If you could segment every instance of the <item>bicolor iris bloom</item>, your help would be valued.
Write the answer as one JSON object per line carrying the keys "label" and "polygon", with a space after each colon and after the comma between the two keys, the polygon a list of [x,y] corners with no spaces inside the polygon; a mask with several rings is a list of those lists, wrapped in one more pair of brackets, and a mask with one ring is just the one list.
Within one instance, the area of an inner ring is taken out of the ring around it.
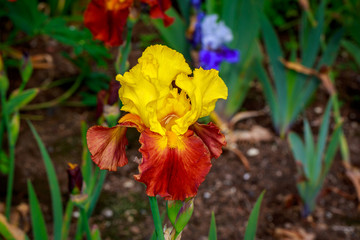
{"label": "bicolor iris bloom", "polygon": [[[92,33],[95,39],[101,40],[108,46],[120,46],[123,42],[123,34],[127,19],[130,13],[130,9],[133,5],[135,0],[91,0],[86,9],[84,15],[84,21],[85,25]],[[150,16],[153,18],[158,18],[163,19],[165,26],[169,26],[174,20],[174,19],[166,15],[165,11],[171,7],[171,0],[141,0],[142,3],[147,3],[150,7]]]}
{"label": "bicolor iris bloom", "polygon": [[160,195],[167,200],[184,200],[197,194],[199,185],[203,182],[211,167],[211,158],[218,158],[222,152],[222,148],[226,143],[225,138],[217,126],[212,123],[206,125],[197,123],[199,118],[209,115],[214,109],[217,99],[227,99],[228,89],[216,70],[205,70],[201,68],[192,71],[181,54],[165,46],[155,45],[147,48],[138,60],[138,64],[123,75],[117,75],[116,79],[120,82],[119,96],[123,104],[121,110],[129,112],[120,119],[117,126],[110,128],[99,126],[94,126],[89,129],[87,135],[88,147],[92,155],[92,160],[102,169],[116,171],[118,166],[123,166],[127,164],[128,160],[125,153],[125,147],[128,143],[125,135],[128,127],[135,127],[140,133],[139,141],[141,145],[140,151],[142,158],[138,168],[139,174],[134,176],[137,181],[144,183],[147,187],[146,193],[150,196]]}

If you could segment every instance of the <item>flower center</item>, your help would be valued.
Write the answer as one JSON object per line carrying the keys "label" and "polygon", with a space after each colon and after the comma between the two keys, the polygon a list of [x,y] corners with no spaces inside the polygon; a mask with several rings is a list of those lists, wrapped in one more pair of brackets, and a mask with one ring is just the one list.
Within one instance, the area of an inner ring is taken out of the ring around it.
{"label": "flower center", "polygon": [[158,102],[158,108],[156,113],[158,121],[163,129],[166,131],[172,131],[172,127],[177,124],[176,121],[177,120],[185,115],[191,108],[190,100],[187,98],[186,93],[182,91],[179,94],[177,88],[173,88],[167,96]]}
{"label": "flower center", "polygon": [[176,121],[179,117],[176,114],[172,113],[173,114],[170,114],[164,117],[160,122],[160,123],[167,131],[171,131],[171,127],[175,124],[175,119]]}

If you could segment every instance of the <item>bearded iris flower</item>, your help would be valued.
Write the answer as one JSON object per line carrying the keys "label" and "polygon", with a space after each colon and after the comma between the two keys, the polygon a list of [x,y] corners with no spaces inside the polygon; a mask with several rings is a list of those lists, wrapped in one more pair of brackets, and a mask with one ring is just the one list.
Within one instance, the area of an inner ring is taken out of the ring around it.
{"label": "bearded iris flower", "polygon": [[137,181],[144,183],[147,187],[146,193],[149,197],[159,195],[168,200],[184,200],[197,194],[199,185],[203,182],[211,167],[211,158],[218,158],[222,152],[222,148],[226,143],[225,138],[217,126],[212,123],[206,125],[195,122],[200,118],[208,115],[214,110],[217,99],[227,99],[228,90],[225,84],[218,74],[217,70],[205,70],[201,68],[192,71],[181,54],[165,46],[155,45],[147,48],[138,60],[138,64],[123,75],[118,74],[116,78],[120,83],[119,96],[123,104],[121,110],[129,112],[120,119],[117,126],[110,128],[99,126],[94,126],[89,129],[87,135],[88,146],[92,156],[92,160],[102,169],[116,171],[117,167],[126,165],[128,161],[125,152],[125,147],[128,143],[125,135],[127,127],[134,127],[141,133],[139,139],[142,158],[138,168],[139,174],[134,176]]}
{"label": "bearded iris flower", "polygon": [[[130,9],[133,5],[135,0],[91,0],[84,14],[84,21],[85,25],[93,34],[94,38],[102,41],[109,46],[120,46],[123,42],[123,34],[127,19],[130,13]],[[174,19],[166,15],[165,11],[171,7],[171,0],[141,0],[141,2],[148,4],[150,7],[150,16],[153,18],[162,18],[165,26],[169,26],[172,23]]]}
{"label": "bearded iris flower", "polygon": [[239,51],[235,49],[230,49],[225,45],[233,40],[233,35],[231,29],[227,27],[223,21],[218,21],[218,15],[214,14],[206,15],[201,11],[197,14],[197,20],[191,41],[194,47],[200,44],[201,48],[199,52],[199,56],[200,66],[206,69],[219,69],[222,62],[225,61],[231,63],[235,63],[239,61]]}

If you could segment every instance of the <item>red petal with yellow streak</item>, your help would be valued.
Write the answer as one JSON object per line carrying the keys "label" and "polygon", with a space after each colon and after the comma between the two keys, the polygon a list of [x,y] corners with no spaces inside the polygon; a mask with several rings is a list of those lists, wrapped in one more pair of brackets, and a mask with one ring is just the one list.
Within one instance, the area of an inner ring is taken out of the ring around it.
{"label": "red petal with yellow streak", "polygon": [[125,135],[127,128],[118,125],[111,128],[100,126],[94,126],[90,128],[87,132],[87,143],[91,156],[92,160],[98,165],[100,169],[106,169],[112,171],[116,171],[118,166],[121,167],[127,164],[128,160],[125,153],[125,148],[128,143]]}
{"label": "red petal with yellow streak", "polygon": [[143,156],[141,164],[139,166],[139,174],[135,175],[135,179],[147,185],[147,195],[152,196],[160,195],[168,200],[185,200],[186,198],[196,196],[199,185],[203,182],[211,167],[210,155],[209,151],[200,138],[196,136],[190,131],[183,136],[178,136],[178,147],[170,149],[167,145],[167,137],[157,134],[147,129],[140,135],[140,142],[143,146],[139,149]]}
{"label": "red petal with yellow streak", "polygon": [[123,40],[123,33],[127,18],[129,14],[129,8],[114,10],[110,10],[106,9],[106,4],[105,0],[92,0],[88,5],[86,10],[84,14],[84,23],[87,28],[91,31],[95,39],[101,40],[108,46],[118,46],[122,44]]}
{"label": "red petal with yellow streak", "polygon": [[226,142],[225,137],[220,131],[220,130],[214,123],[210,122],[208,125],[196,123],[194,124],[189,128],[192,130],[196,133],[196,135],[200,137],[210,151],[212,157],[218,158],[221,155],[222,151],[222,147],[226,145]]}
{"label": "red petal with yellow streak", "polygon": [[106,169],[112,171],[116,171],[118,166],[121,167],[127,164],[128,160],[125,153],[125,148],[128,143],[126,136],[126,127],[135,127],[141,133],[145,127],[145,126],[141,120],[137,115],[131,114],[127,114],[119,120],[119,125],[111,128],[100,126],[94,126],[90,128],[87,132],[87,142],[89,150],[92,156],[91,157],[94,162],[102,169]]}

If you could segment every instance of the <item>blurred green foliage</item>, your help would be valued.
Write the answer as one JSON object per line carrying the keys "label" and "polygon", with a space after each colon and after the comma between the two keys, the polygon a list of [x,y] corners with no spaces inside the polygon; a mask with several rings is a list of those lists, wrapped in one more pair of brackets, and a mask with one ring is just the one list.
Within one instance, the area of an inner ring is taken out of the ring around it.
{"label": "blurred green foliage", "polygon": [[326,108],[322,121],[319,133],[316,142],[314,141],[314,137],[309,124],[307,120],[304,121],[304,143],[296,133],[290,133],[288,138],[294,157],[298,163],[298,172],[299,176],[298,178],[297,187],[304,204],[303,213],[305,217],[314,211],[316,204],[316,199],[323,185],[325,179],[333,161],[339,145],[341,130],[341,124],[337,125],[331,136],[328,145],[327,143],[330,121],[330,116],[332,104],[332,100],[330,100]]}

